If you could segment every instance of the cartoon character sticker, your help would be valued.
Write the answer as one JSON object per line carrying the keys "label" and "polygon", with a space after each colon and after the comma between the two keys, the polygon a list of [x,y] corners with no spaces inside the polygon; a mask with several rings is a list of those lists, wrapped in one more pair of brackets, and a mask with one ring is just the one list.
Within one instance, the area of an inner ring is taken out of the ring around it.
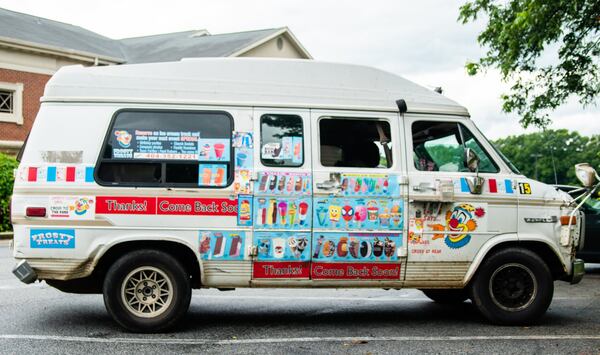
{"label": "cartoon character sticker", "polygon": [[471,241],[472,237],[471,233],[477,230],[478,226],[478,220],[481,220],[485,215],[485,209],[482,207],[476,207],[471,204],[465,203],[455,206],[445,214],[445,224],[434,223],[428,225],[432,230],[441,232],[433,235],[432,240],[444,238],[445,245],[453,249],[458,249],[463,247]]}
{"label": "cartoon character sticker", "polygon": [[129,148],[131,144],[132,136],[128,131],[124,130],[115,130],[114,134],[119,145],[123,148]]}

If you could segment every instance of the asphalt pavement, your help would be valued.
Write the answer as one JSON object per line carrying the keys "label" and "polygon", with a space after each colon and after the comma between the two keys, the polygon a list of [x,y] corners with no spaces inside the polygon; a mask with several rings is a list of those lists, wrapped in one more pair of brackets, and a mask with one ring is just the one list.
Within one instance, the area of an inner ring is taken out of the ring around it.
{"label": "asphalt pavement", "polygon": [[240,289],[233,291],[195,290],[187,317],[181,327],[170,333],[150,335],[127,333],[115,324],[105,310],[101,295],[78,295],[62,293],[43,283],[23,285],[10,273],[14,262],[10,254],[7,241],[0,242],[0,354],[28,353],[59,354],[78,353],[117,354],[169,352],[181,354],[202,352],[221,353],[281,354],[346,353],[372,354],[385,353],[491,353],[514,354],[534,353],[553,354],[575,353],[600,354],[600,264],[589,265],[584,280],[578,286],[556,281],[554,299],[548,312],[538,325],[526,327],[501,327],[488,324],[468,302],[458,306],[443,306],[430,301],[418,290],[339,289]]}

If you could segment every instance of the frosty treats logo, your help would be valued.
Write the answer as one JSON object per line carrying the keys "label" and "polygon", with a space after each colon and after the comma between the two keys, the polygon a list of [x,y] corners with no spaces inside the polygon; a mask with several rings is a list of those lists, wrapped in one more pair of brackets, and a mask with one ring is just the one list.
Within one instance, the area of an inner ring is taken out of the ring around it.
{"label": "frosty treats logo", "polygon": [[432,240],[443,238],[447,246],[453,249],[461,248],[469,243],[471,239],[471,234],[468,232],[472,232],[476,230],[478,226],[476,219],[482,218],[485,214],[485,210],[482,208],[476,208],[470,204],[461,204],[446,212],[446,225],[436,224],[430,225],[434,231],[441,231],[450,232],[447,234],[435,234],[432,239]]}
{"label": "frosty treats logo", "polygon": [[43,248],[66,249],[71,249],[75,248],[75,229],[31,229],[30,234],[30,248]]}
{"label": "frosty treats logo", "polygon": [[128,148],[131,144],[132,136],[128,131],[124,130],[118,130],[114,132],[114,133],[117,138],[116,138],[120,146],[124,148]]}

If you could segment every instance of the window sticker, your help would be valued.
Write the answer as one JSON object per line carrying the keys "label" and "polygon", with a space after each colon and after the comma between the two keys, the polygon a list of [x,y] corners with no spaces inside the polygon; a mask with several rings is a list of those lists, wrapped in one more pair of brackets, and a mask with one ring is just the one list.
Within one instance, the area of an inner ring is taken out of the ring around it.
{"label": "window sticker", "polygon": [[225,186],[227,183],[227,164],[199,164],[199,174],[198,185],[203,186]]}
{"label": "window sticker", "polygon": [[252,213],[253,205],[253,201],[252,196],[246,195],[238,195],[238,209],[237,224],[240,226],[251,226],[253,223]]}
{"label": "window sticker", "polygon": [[235,151],[236,156],[235,161],[236,166],[235,164],[236,169],[252,169],[253,167],[253,153],[251,149],[243,148],[236,148]]}
{"label": "window sticker", "polygon": [[251,180],[251,170],[236,169],[235,173],[234,192],[236,194],[252,194],[252,186],[253,184]]}
{"label": "window sticker", "polygon": [[207,139],[201,138],[198,143],[199,153],[198,160],[203,161],[230,161],[230,143],[229,139]]}
{"label": "window sticker", "polygon": [[247,148],[251,149],[254,147],[253,136],[251,132],[244,132],[234,131],[233,134],[232,143],[232,147],[237,148]]}
{"label": "window sticker", "polygon": [[204,231],[200,231],[200,245],[199,249],[202,259],[207,260],[242,260],[244,257],[245,232],[224,232]]}
{"label": "window sticker", "polygon": [[289,136],[281,138],[281,142],[272,142],[264,144],[261,151],[261,159],[272,159],[291,160],[295,163],[302,163],[302,137],[293,137]]}
{"label": "window sticker", "polygon": [[30,229],[30,248],[75,249],[75,229]]}
{"label": "window sticker", "polygon": [[165,159],[169,160],[173,159],[184,160],[198,160],[198,141],[200,136],[200,132],[195,132],[139,130],[129,130],[114,128],[110,139],[112,147],[112,159]]}
{"label": "window sticker", "polygon": [[49,199],[49,213],[48,217],[52,219],[68,219],[89,220],[93,220],[95,217],[95,201],[94,197],[90,196],[83,197],[79,196],[71,197],[73,196],[51,196]]}

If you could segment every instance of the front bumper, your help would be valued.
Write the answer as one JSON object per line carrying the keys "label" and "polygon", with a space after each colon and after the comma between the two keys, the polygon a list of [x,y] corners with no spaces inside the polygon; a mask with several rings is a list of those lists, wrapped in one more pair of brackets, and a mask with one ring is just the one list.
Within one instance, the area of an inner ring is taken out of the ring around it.
{"label": "front bumper", "polygon": [[571,284],[575,284],[579,283],[582,279],[585,273],[585,265],[583,260],[579,259],[575,259],[572,263],[572,274],[569,280]]}

